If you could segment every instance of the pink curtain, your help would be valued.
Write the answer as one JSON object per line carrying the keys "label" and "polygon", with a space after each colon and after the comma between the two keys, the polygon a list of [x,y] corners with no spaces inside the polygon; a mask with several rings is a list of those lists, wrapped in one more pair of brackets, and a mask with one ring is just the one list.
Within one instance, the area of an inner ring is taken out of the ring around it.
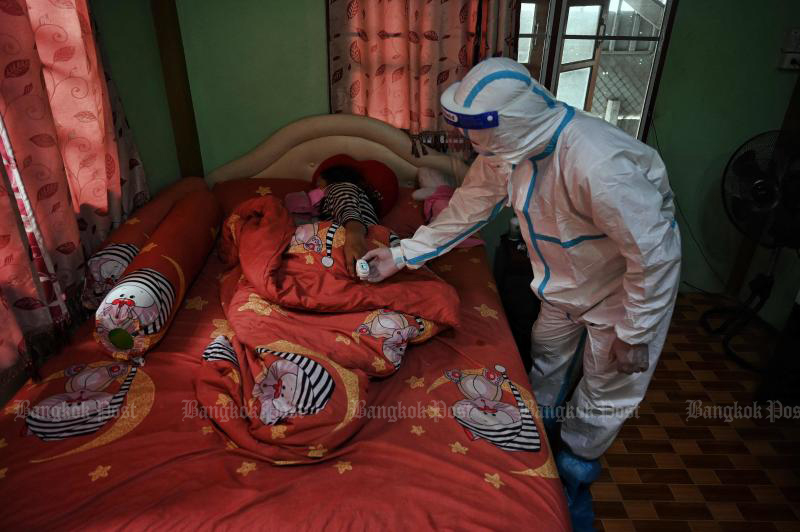
{"label": "pink curtain", "polygon": [[477,18],[478,0],[331,0],[329,6],[329,37],[331,103],[332,111],[365,115],[379,119],[412,132],[441,130],[445,125],[441,117],[439,98],[442,92],[449,84],[462,78],[473,64]]}
{"label": "pink curtain", "polygon": [[25,333],[59,330],[70,320],[70,299],[76,296],[83,279],[83,265],[88,257],[134,205],[147,200],[146,181],[120,107],[115,113],[91,27],[86,0],[0,0],[0,154],[5,172],[0,187],[0,285],[3,301],[0,312],[4,326],[0,351],[0,369],[13,364],[19,353],[15,330]]}

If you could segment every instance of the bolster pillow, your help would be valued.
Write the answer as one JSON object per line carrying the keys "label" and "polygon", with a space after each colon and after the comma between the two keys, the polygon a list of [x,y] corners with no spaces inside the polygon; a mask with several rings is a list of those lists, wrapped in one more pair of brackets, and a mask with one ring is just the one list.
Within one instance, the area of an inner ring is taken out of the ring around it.
{"label": "bolster pillow", "polygon": [[181,179],[161,192],[149,202],[131,214],[127,221],[112,232],[101,247],[87,262],[84,287],[81,298],[83,306],[89,310],[95,310],[108,292],[117,282],[123,272],[177,201],[198,190],[209,190],[203,178],[192,177]]}
{"label": "bolster pillow", "polygon": [[177,202],[125,270],[117,284],[108,292],[98,307],[95,317],[95,338],[114,358],[126,360],[143,355],[163,337],[179,307],[188,287],[203,266],[216,238],[222,214],[218,201],[208,189],[195,191]]}

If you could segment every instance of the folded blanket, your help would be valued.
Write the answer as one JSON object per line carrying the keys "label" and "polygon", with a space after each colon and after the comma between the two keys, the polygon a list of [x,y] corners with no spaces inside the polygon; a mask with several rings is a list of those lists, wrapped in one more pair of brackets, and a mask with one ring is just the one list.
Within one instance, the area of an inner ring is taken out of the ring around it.
{"label": "folded blanket", "polygon": [[[276,464],[311,462],[336,456],[361,424],[370,378],[390,376],[401,364],[408,345],[427,340],[444,327],[458,324],[458,298],[453,288],[426,269],[400,274],[391,282],[374,285],[349,278],[344,263],[344,230],[331,221],[296,227],[280,201],[268,195],[244,203],[225,221],[220,252],[232,268],[221,280],[220,295],[228,321],[228,335],[216,338],[204,352],[204,364],[195,384],[199,401],[232,443]],[[366,236],[371,247],[389,245],[391,235],[387,229],[373,225]]]}

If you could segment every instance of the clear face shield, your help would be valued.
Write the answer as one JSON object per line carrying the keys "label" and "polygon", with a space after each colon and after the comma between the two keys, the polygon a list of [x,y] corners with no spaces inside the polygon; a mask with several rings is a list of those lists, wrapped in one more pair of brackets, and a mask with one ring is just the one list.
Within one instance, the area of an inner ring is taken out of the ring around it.
{"label": "clear face shield", "polygon": [[[459,131],[465,138],[469,139],[475,152],[481,155],[488,156],[495,155],[487,149],[488,141],[494,128],[498,127],[499,123],[499,115],[498,111],[494,111],[476,112],[460,106],[454,105],[449,108],[442,105],[442,116],[448,124]],[[455,92],[455,84],[444,92]]]}

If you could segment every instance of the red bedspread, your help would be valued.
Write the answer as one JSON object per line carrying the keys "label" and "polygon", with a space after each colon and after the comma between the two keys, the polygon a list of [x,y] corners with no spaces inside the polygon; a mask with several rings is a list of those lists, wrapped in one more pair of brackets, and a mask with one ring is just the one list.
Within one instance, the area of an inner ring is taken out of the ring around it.
{"label": "red bedspread", "polygon": [[[456,251],[435,262],[432,268],[456,288],[461,298],[461,322],[459,326],[409,350],[396,375],[370,385],[364,424],[338,457],[316,464],[278,468],[227,439],[199,414],[193,382],[202,364],[202,353],[212,339],[232,332],[219,303],[217,281],[225,269],[212,257],[192,288],[166,337],[131,379],[131,367],[113,366],[91,338],[88,324],[67,350],[44,366],[44,383],[25,386],[0,414],[0,529],[51,529],[147,527],[179,529],[322,529],[382,528],[391,530],[445,528],[566,530],[568,526],[566,502],[545,440],[538,451],[512,451],[483,437],[481,430],[468,430],[453,413],[496,410],[513,419],[516,400],[508,381],[496,387],[495,365],[505,366],[507,376],[529,406],[533,404],[523,368],[494,291],[482,248]],[[30,409],[55,396],[61,395],[94,404],[121,399],[119,416],[99,425],[95,432],[47,441],[29,433],[24,416]]]}
{"label": "red bedspread", "polygon": [[[409,343],[419,343],[432,337],[442,325],[454,326],[458,324],[459,300],[454,289],[428,269],[405,271],[389,282],[377,284],[366,283],[349,277],[344,260],[344,228],[331,221],[295,226],[281,202],[272,195],[245,201],[224,223],[221,254],[237,267],[222,278],[221,301],[234,336],[220,336],[205,349],[203,370],[197,375],[197,396],[200,404],[226,435],[239,445],[278,465],[284,465],[329,460],[346,451],[344,447],[364,423],[370,379],[389,376],[400,367]],[[366,237],[370,248],[390,245],[390,230],[377,225],[370,227]],[[537,437],[535,424],[528,414],[531,437]]]}

